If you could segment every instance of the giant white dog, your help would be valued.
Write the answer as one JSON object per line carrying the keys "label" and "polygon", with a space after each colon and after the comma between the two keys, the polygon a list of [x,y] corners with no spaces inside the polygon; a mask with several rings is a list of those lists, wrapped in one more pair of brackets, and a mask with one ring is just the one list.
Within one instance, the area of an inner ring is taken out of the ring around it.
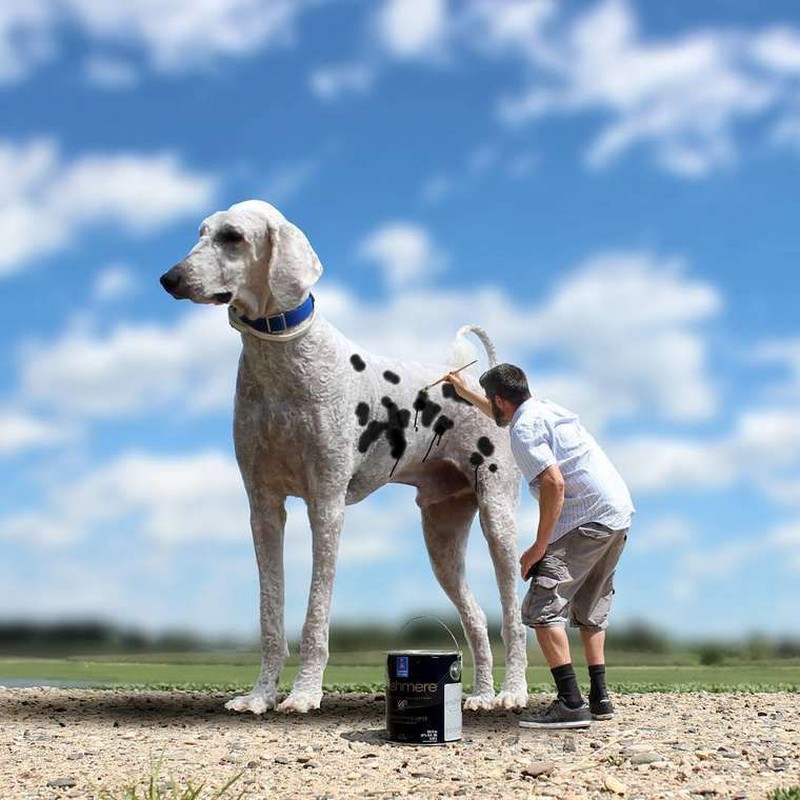
{"label": "giant white dog", "polygon": [[[301,642],[301,665],[291,691],[278,710],[304,712],[319,707],[328,652],[329,616],[338,549],[346,505],[358,502],[389,481],[416,486],[426,546],[437,579],[457,609],[476,664],[474,693],[465,700],[465,708],[520,707],[527,703],[525,635],[518,609],[516,515],[519,481],[505,431],[457,396],[448,383],[421,392],[449,369],[375,356],[350,341],[316,311],[310,291],[322,272],[320,261],[303,233],[269,203],[248,200],[207,217],[200,226],[198,242],[182,261],[163,275],[160,282],[172,296],[200,303],[229,304],[229,322],[243,334],[235,401],[234,434],[236,455],[250,504],[252,532],[259,571],[262,667],[251,693],[228,701],[226,708],[261,713],[276,706],[278,681],[288,651],[284,628],[284,579],[283,552],[286,496],[304,498],[312,532],[313,562],[309,600]],[[464,560],[468,531],[477,511],[489,546],[502,601],[506,670],[502,692],[495,696],[486,618],[466,583]],[[493,361],[493,348],[484,334],[484,343]]]}

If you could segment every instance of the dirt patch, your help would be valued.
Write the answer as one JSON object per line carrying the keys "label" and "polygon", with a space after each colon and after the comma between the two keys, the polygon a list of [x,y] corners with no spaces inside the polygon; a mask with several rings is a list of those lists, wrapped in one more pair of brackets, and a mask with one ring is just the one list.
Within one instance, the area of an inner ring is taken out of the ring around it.
{"label": "dirt patch", "polygon": [[646,694],[615,697],[619,715],[612,721],[594,723],[587,732],[541,733],[519,728],[513,712],[464,713],[462,742],[438,747],[409,747],[387,743],[384,733],[384,701],[381,695],[325,695],[322,710],[303,716],[287,716],[271,712],[260,718],[223,711],[224,696],[212,693],[96,691],[68,689],[0,689],[0,798],[100,798],[104,791],[118,798],[133,784],[145,785],[159,761],[162,786],[206,783],[215,788],[241,772],[235,787],[253,798],[452,797],[485,798],[713,798],[762,799],[774,788],[800,784],[800,694]]}

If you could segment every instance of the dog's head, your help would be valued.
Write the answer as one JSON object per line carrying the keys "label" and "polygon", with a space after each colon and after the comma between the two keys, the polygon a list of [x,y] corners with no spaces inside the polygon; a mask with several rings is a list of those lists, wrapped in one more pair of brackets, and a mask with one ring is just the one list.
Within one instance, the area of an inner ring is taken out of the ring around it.
{"label": "dog's head", "polygon": [[301,304],[322,272],[322,265],[304,234],[275,208],[266,202],[251,200],[233,205],[229,209],[212,214],[200,224],[198,242],[186,257],[161,277],[162,286],[175,298],[210,304],[231,304],[250,318],[256,318],[291,309]]}

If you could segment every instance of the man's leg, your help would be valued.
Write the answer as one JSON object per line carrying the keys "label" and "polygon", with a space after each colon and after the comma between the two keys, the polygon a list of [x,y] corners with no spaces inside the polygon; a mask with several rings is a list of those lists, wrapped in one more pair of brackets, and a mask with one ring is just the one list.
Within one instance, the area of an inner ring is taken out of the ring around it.
{"label": "man's leg", "polygon": [[553,626],[543,627],[535,627],[537,640],[550,669],[557,688],[558,695],[569,708],[577,708],[583,705],[584,701],[579,688],[571,659],[569,643],[565,627]]}
{"label": "man's leg", "polygon": [[[608,695],[605,679],[605,658],[604,654],[605,630],[581,628],[580,632],[583,644],[590,681],[589,701],[596,714],[604,714],[613,713]],[[610,708],[600,708],[607,704]]]}

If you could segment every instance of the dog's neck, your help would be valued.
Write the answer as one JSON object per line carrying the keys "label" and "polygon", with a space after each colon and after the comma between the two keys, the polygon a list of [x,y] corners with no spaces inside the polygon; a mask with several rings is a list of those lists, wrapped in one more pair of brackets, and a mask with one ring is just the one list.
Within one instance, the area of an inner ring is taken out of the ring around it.
{"label": "dog's neck", "polygon": [[315,318],[315,301],[313,295],[309,294],[307,298],[298,307],[269,316],[252,319],[243,314],[239,314],[233,307],[229,305],[229,323],[238,331],[262,339],[278,341],[288,341],[306,333]]}

